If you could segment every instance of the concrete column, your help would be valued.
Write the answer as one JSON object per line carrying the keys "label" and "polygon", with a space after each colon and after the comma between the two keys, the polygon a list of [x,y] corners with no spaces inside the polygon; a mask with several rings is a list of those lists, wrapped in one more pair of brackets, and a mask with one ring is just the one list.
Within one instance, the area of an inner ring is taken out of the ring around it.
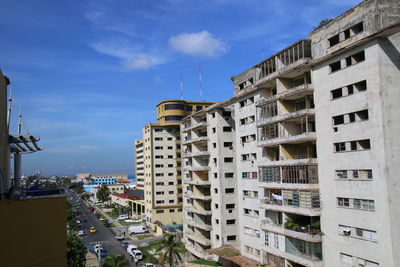
{"label": "concrete column", "polygon": [[19,153],[15,153],[14,156],[14,186],[15,188],[20,187],[21,181],[20,183],[21,175],[21,154]]}

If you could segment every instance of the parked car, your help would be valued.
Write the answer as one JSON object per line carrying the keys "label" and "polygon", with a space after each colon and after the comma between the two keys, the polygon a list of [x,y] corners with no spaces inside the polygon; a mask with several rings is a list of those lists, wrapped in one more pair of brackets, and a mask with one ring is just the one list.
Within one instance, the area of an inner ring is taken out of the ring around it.
{"label": "parked car", "polygon": [[124,215],[119,215],[117,219],[118,220],[124,220],[129,219],[129,216],[126,214],[122,214]]}
{"label": "parked car", "polygon": [[141,251],[137,249],[133,250],[132,250],[130,254],[136,259],[138,260],[142,260],[143,256],[143,255]]}
{"label": "parked car", "polygon": [[125,238],[123,234],[118,234],[114,237],[118,240],[123,240]]}
{"label": "parked car", "polygon": [[127,251],[130,255],[133,250],[137,250],[138,247],[136,245],[130,244],[129,244],[127,248]]}
{"label": "parked car", "polygon": [[84,235],[84,231],[83,230],[79,230],[77,234],[79,236],[83,236]]}
{"label": "parked car", "polygon": [[150,263],[146,263],[142,266],[147,267],[154,267],[154,264]]}
{"label": "parked car", "polygon": [[92,226],[89,231],[91,232],[89,233],[95,233],[98,231],[95,229],[96,228]]}
{"label": "parked car", "polygon": [[120,241],[120,246],[123,248],[127,248],[129,245],[130,244],[126,241],[122,241],[121,243]]}

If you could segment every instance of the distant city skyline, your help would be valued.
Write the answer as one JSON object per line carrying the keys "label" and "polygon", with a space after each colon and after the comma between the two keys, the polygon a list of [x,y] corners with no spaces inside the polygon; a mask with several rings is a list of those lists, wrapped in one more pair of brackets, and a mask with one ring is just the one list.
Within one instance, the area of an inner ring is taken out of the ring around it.
{"label": "distant city skyline", "polygon": [[0,30],[5,37],[0,44],[0,70],[11,79],[13,102],[12,134],[17,131],[17,118],[21,105],[26,125],[31,133],[41,137],[40,145],[45,149],[41,152],[23,156],[23,174],[30,175],[39,169],[43,175],[74,175],[80,172],[125,172],[133,176],[134,156],[134,139],[140,139],[143,125],[156,120],[155,105],[167,98],[180,99],[180,73],[182,73],[184,89],[183,98],[189,100],[200,100],[198,65],[202,65],[203,98],[207,101],[220,101],[232,96],[233,88],[230,78],[299,39],[307,38],[309,31],[323,19],[336,16],[361,1],[357,0],[263,1],[259,0],[241,1],[185,1],[177,0],[155,1],[67,1],[21,1],[1,0],[0,21]]}

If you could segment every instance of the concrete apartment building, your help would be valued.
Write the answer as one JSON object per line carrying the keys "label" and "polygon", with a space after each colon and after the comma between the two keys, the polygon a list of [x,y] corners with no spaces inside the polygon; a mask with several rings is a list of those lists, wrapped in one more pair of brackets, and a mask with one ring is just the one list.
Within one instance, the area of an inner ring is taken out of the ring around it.
{"label": "concrete apartment building", "polygon": [[134,143],[135,149],[135,169],[136,187],[137,189],[144,190],[145,181],[144,178],[144,155],[143,144],[143,140],[135,140],[135,145]]}
{"label": "concrete apartment building", "polygon": [[[218,105],[231,105],[234,124],[233,156],[235,163],[231,169],[235,178],[237,226],[238,228],[236,246],[243,255],[267,266],[281,267],[356,266],[396,266],[400,261],[400,230],[396,227],[400,222],[399,204],[400,189],[395,177],[400,146],[396,133],[400,127],[396,120],[400,114],[395,102],[399,102],[400,70],[400,2],[391,0],[367,0],[312,31],[307,39],[301,40],[271,56],[255,66],[232,78],[234,85],[234,97]],[[204,249],[227,244],[215,243],[214,220],[226,215],[223,209],[216,209],[211,203],[222,201],[217,207],[224,207],[227,202],[212,189],[227,188],[227,179],[210,171],[214,163],[221,164],[220,168],[224,168],[223,155],[210,144],[224,142],[224,137],[217,135],[217,141],[211,141],[213,129],[207,109],[183,120],[182,125],[182,138],[194,133],[195,127],[201,127],[207,134],[207,149],[200,153],[208,156],[209,164],[202,167],[207,173],[208,184],[199,186],[195,181],[202,178],[189,168],[184,183],[188,193],[185,197],[185,227],[184,239],[190,252],[197,257],[212,258]],[[207,200],[211,205],[207,206],[212,212],[208,219],[211,223],[207,230],[210,234],[209,243],[202,241],[208,236],[192,223],[192,214],[196,214],[199,201],[190,195],[200,195],[203,191],[210,195]],[[185,162],[198,162],[196,154],[185,155]]]}
{"label": "concrete apartment building", "polygon": [[166,100],[161,102],[157,106],[157,123],[146,124],[143,129],[144,185],[144,197],[146,220],[148,224],[160,223],[164,225],[178,224],[182,224],[182,199],[181,155],[180,124],[181,119],[212,104],[208,102],[200,102],[180,100]]}
{"label": "concrete apartment building", "polygon": [[183,151],[183,156],[184,195],[185,199],[184,206],[184,241],[188,250],[194,255],[201,258],[211,259],[213,257],[203,252],[208,249],[215,248],[227,245],[232,246],[237,246],[238,235],[237,216],[237,189],[235,177],[234,139],[235,135],[232,114],[233,106],[226,102],[222,104],[215,104],[191,116],[186,117],[182,122],[181,132]]}

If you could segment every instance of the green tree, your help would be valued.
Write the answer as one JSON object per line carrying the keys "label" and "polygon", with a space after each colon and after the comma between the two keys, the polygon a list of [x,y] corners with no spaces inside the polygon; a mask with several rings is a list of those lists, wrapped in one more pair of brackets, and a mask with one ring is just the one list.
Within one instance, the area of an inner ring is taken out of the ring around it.
{"label": "green tree", "polygon": [[181,253],[185,252],[186,250],[185,249],[180,242],[177,241],[175,235],[174,235],[170,233],[166,233],[163,238],[159,243],[156,249],[156,251],[160,253],[159,259],[159,263],[162,264],[168,263],[170,267],[171,266],[175,266],[180,262],[182,261]]}
{"label": "green tree", "polygon": [[74,231],[72,231],[68,233],[67,240],[67,266],[70,267],[84,267],[86,262],[86,249],[81,241]]}
{"label": "green tree", "polygon": [[127,266],[128,262],[122,255],[108,255],[102,264],[102,267],[120,267]]}
{"label": "green tree", "polygon": [[105,202],[109,200],[110,200],[110,196],[109,198],[110,193],[109,189],[104,183],[97,192],[96,195],[99,201],[101,202]]}

